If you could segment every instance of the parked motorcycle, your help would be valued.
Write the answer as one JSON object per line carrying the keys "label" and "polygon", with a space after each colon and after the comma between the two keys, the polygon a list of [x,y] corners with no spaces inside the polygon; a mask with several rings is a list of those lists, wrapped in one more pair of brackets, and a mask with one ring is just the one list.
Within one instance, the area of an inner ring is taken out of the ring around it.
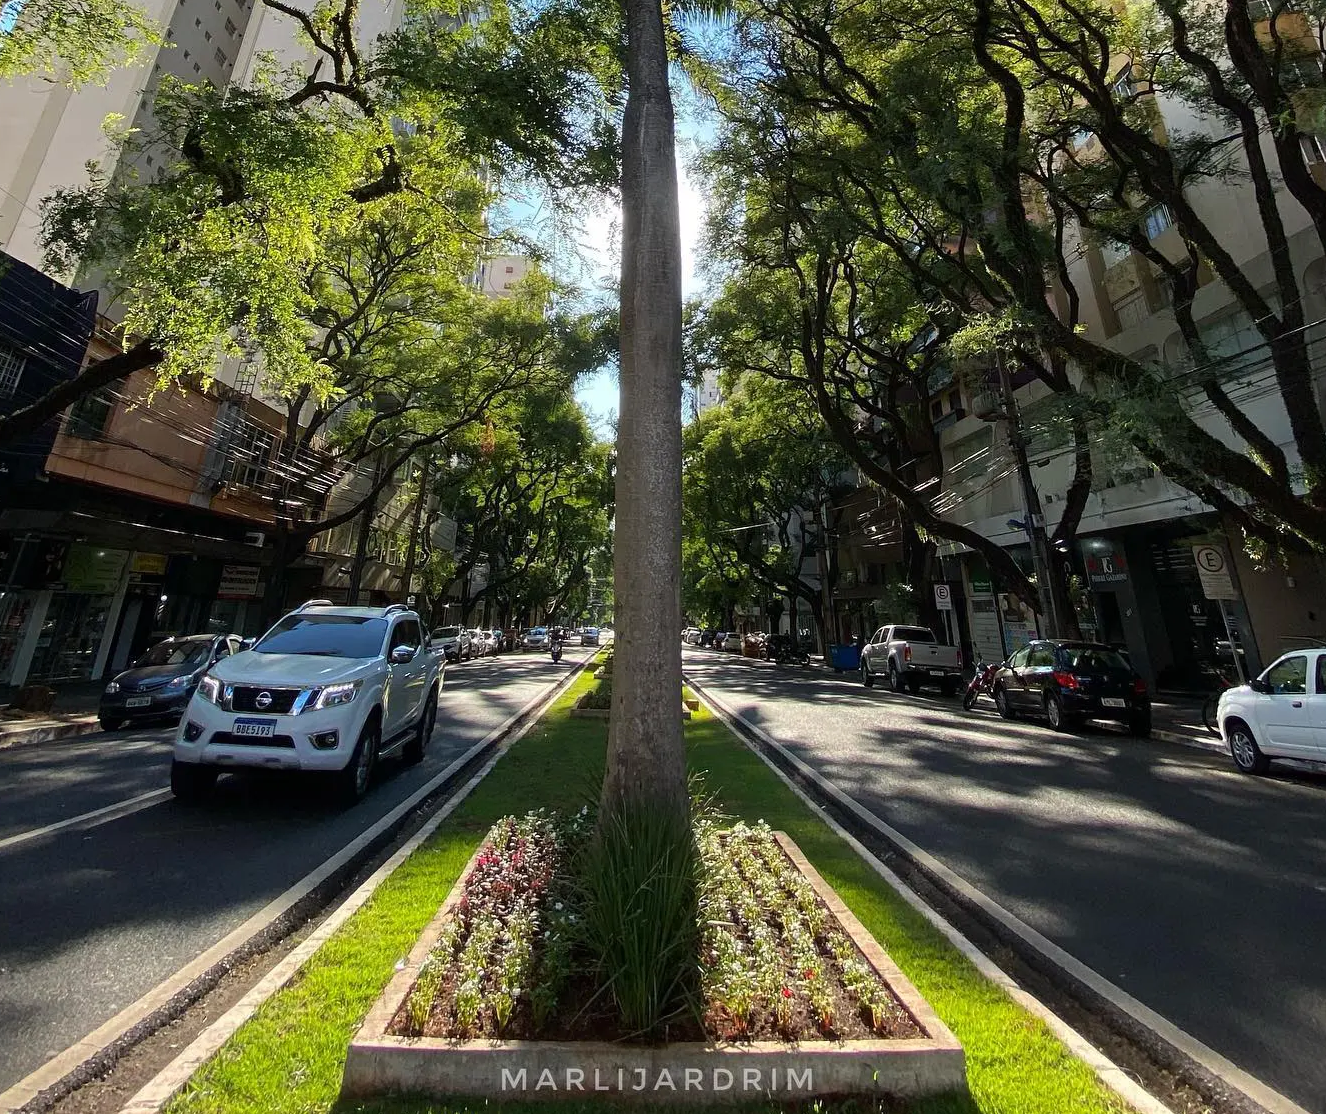
{"label": "parked motorcycle", "polygon": [[771,660],[777,664],[792,664],[805,665],[809,664],[809,654],[799,643],[787,635],[775,634],[769,636],[765,648],[765,654],[766,660]]}
{"label": "parked motorcycle", "polygon": [[964,710],[969,710],[975,705],[976,701],[981,694],[993,696],[993,681],[1001,663],[987,665],[983,662],[979,662],[976,668],[975,675],[965,691],[962,703]]}

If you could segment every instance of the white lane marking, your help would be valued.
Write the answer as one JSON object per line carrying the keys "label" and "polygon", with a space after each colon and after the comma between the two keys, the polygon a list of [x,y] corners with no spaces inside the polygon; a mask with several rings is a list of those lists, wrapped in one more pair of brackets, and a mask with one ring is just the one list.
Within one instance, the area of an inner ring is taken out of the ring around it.
{"label": "white lane marking", "polygon": [[170,795],[169,788],[158,788],[95,810],[41,827],[0,839],[0,850],[92,821],[104,822],[126,816],[150,807],[158,801]]}
{"label": "white lane marking", "polygon": [[690,685],[717,710],[738,723],[772,749],[841,805],[930,872],[1063,970],[1224,1082],[1273,1114],[1310,1114],[1307,1110],[1234,1063],[1117,986],[1007,910],[824,777],[769,734],[732,709],[713,693],[704,693],[691,676]]}

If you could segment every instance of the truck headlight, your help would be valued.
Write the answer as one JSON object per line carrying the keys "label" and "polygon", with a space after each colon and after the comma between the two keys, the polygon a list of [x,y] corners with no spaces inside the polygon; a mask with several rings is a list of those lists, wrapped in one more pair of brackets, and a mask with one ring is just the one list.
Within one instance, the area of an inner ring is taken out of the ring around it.
{"label": "truck headlight", "polygon": [[211,676],[204,676],[200,681],[196,693],[213,704],[219,705],[221,700],[222,684],[218,679]]}
{"label": "truck headlight", "polygon": [[317,697],[313,705],[314,711],[350,703],[355,697],[362,682],[355,681],[330,685],[323,688]]}

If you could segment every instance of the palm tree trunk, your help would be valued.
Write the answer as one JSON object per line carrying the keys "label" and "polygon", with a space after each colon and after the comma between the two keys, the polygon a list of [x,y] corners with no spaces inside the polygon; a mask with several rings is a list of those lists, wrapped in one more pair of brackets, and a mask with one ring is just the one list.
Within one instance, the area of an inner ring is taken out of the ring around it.
{"label": "palm tree trunk", "polygon": [[668,62],[660,0],[625,0],[629,92],[623,123],[623,259],[621,283],[621,360],[614,566],[617,631],[606,772],[601,803],[604,816],[635,806],[684,818],[688,807],[685,759],[680,710],[681,426],[681,258],[673,112],[668,80]]}

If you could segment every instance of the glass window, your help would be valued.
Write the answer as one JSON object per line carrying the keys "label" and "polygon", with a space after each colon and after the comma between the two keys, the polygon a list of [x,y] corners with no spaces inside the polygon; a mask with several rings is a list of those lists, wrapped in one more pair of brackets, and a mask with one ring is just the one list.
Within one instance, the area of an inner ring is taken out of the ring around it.
{"label": "glass window", "polygon": [[402,646],[408,646],[417,650],[421,643],[421,637],[417,621],[410,619],[399,622],[395,629],[392,640],[393,649]]}
{"label": "glass window", "polygon": [[1146,211],[1142,219],[1143,228],[1148,239],[1154,239],[1172,227],[1174,223],[1173,215],[1165,204],[1159,204]]}
{"label": "glass window", "polygon": [[200,664],[210,656],[211,644],[210,639],[191,639],[157,644],[147,651],[133,663],[133,667],[147,667]]}
{"label": "glass window", "polygon": [[1046,644],[1039,644],[1030,648],[1030,654],[1028,664],[1030,668],[1049,667],[1054,666],[1054,648]]}
{"label": "glass window", "polygon": [[1326,695],[1326,654],[1319,654],[1316,660],[1316,686],[1315,690],[1317,695]]}
{"label": "glass window", "polygon": [[1318,55],[1284,60],[1281,64],[1280,73],[1280,83],[1285,90],[1292,90],[1321,84],[1322,76],[1321,62]]}
{"label": "glass window", "polygon": [[918,627],[900,627],[894,627],[893,640],[897,641],[918,642],[935,642],[933,633],[930,629]]}
{"label": "glass window", "polygon": [[1113,95],[1121,99],[1131,98],[1135,92],[1132,75],[1132,68],[1130,63],[1115,80],[1111,87]]}
{"label": "glass window", "polygon": [[884,639],[885,628],[880,628],[875,633],[872,639],[872,643],[877,644],[881,644]]}
{"label": "glass window", "polygon": [[1008,663],[1011,668],[1018,669],[1025,668],[1027,664],[1030,653],[1030,648],[1024,647],[1013,654],[1009,659]]}
{"label": "glass window", "polygon": [[293,614],[283,619],[254,646],[256,652],[354,658],[371,658],[380,655],[388,624],[385,618],[342,615]]}
{"label": "glass window", "polygon": [[1060,649],[1060,658],[1068,669],[1086,671],[1129,671],[1131,668],[1126,660],[1115,650],[1095,647],[1064,647]]}
{"label": "glass window", "polygon": [[82,439],[97,440],[104,434],[115,406],[118,391],[116,386],[104,388],[82,396],[70,408],[64,431],[70,436]]}
{"label": "glass window", "polygon": [[228,640],[222,640],[217,644],[216,655],[217,659],[232,655],[232,648]]}
{"label": "glass window", "polygon": [[458,637],[461,629],[458,625],[440,628],[434,632],[433,637],[440,639],[448,639]]}
{"label": "glass window", "polygon": [[12,397],[15,393],[25,365],[26,358],[13,346],[0,341],[0,397]]}
{"label": "glass window", "polygon": [[1298,655],[1278,661],[1264,674],[1264,679],[1270,684],[1272,692],[1276,694],[1302,694],[1306,692],[1307,665],[1307,656]]}

